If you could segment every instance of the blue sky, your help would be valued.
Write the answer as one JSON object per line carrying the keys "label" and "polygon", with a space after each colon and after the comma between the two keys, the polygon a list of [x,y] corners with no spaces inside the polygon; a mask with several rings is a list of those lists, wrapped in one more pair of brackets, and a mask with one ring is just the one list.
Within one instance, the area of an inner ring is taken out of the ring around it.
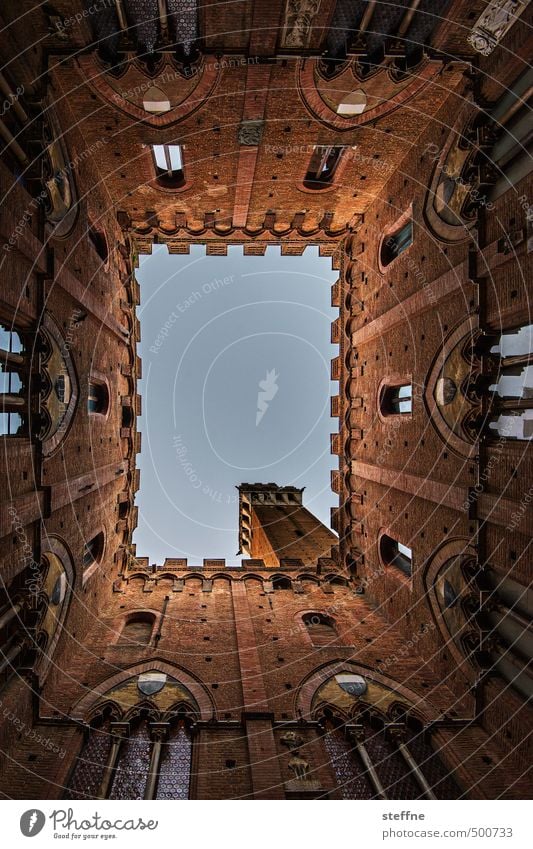
{"label": "blue sky", "polygon": [[165,246],[155,246],[152,256],[142,257],[137,275],[142,293],[139,311],[142,338],[139,351],[143,361],[143,378],[139,385],[144,410],[138,424],[142,434],[142,453],[137,458],[141,473],[141,486],[136,499],[140,512],[139,525],[134,535],[138,556],[149,556],[151,562],[160,563],[167,557],[188,557],[191,564],[201,564],[203,558],[226,557],[229,563],[238,563],[237,550],[238,502],[236,486],[242,482],[268,482],[305,487],[304,503],[327,525],[334,500],[329,486],[333,459],[329,451],[329,434],[337,429],[337,422],[330,418],[330,397],[338,388],[330,379],[330,360],[338,351],[330,342],[330,324],[338,312],[330,307],[330,288],[336,277],[329,258],[318,258],[318,248],[308,247],[302,257],[281,257],[279,248],[268,248],[265,257],[243,257],[242,247],[229,247],[227,257],[207,257],[203,246],[192,246],[190,256],[169,256]]}

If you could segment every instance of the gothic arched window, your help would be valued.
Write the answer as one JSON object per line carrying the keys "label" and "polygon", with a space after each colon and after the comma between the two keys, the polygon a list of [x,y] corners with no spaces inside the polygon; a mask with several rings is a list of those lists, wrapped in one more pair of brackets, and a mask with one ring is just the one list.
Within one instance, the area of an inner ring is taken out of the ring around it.
{"label": "gothic arched window", "polygon": [[172,729],[168,740],[162,744],[159,768],[159,774],[155,799],[188,799],[190,795],[192,744],[190,733],[184,721],[180,720],[176,726]]}
{"label": "gothic arched window", "polygon": [[431,744],[419,721],[408,718],[399,722],[389,722],[375,715],[364,714],[349,722],[342,723],[326,706],[324,713],[322,740],[341,795],[347,799],[454,799],[460,797],[460,790]]}
{"label": "gothic arched window", "polygon": [[95,798],[122,799],[189,799],[190,793],[192,754],[192,739],[187,720],[182,718],[171,723],[151,721],[144,713],[129,722],[112,722],[101,717],[93,723],[73,771],[65,797],[71,799]]}
{"label": "gothic arched window", "polygon": [[109,720],[100,718],[90,729],[88,736],[78,758],[69,783],[69,787],[65,795],[66,799],[91,799],[98,798],[103,781],[105,768],[108,760],[113,738],[111,733]]}
{"label": "gothic arched window", "polygon": [[485,607],[482,607],[479,619],[482,630],[488,634],[488,663],[507,683],[528,700],[533,697],[533,674],[531,670],[531,662],[533,655],[530,627],[533,611],[533,589],[525,586],[507,575],[500,574],[490,568],[483,571],[481,579],[481,587],[490,593]]}
{"label": "gothic arched window", "polygon": [[349,740],[344,726],[339,722],[328,718],[323,725],[324,731],[322,739],[331,766],[336,778],[337,784],[343,799],[370,799],[374,798],[374,792],[366,771],[357,758],[354,742]]}
{"label": "gothic arched window", "polygon": [[132,727],[129,735],[122,743],[118,762],[114,774],[109,795],[109,799],[143,799],[145,792],[149,769],[151,745],[148,728],[147,720],[142,720]]}

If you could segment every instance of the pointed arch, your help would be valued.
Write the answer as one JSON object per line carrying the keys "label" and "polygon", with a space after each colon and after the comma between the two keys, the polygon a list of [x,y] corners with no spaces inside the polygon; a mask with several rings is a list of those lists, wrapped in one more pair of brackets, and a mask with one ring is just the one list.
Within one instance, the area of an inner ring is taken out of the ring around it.
{"label": "pointed arch", "polygon": [[200,714],[200,719],[206,721],[215,718],[215,707],[211,697],[205,686],[188,672],[182,668],[158,659],[153,659],[124,668],[114,675],[103,680],[77,702],[72,711],[72,719],[84,722],[90,713],[112,689],[132,678],[144,672],[158,671],[166,674],[185,686],[189,691],[197,703]]}

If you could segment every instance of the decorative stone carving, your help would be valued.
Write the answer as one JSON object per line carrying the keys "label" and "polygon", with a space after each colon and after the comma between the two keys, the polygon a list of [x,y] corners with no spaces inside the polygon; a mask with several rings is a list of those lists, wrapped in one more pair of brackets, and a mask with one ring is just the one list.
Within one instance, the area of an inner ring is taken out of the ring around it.
{"label": "decorative stone carving", "polygon": [[471,33],[468,37],[468,41],[476,51],[486,56],[492,52],[524,10],[528,4],[529,0],[492,0],[478,19]]}
{"label": "decorative stone carving", "polygon": [[243,121],[240,126],[238,134],[238,140],[240,145],[247,146],[258,146],[261,141],[263,131],[264,123],[262,120],[257,120],[253,121]]}
{"label": "decorative stone carving", "polygon": [[288,747],[291,751],[297,749],[302,746],[304,742],[303,738],[294,731],[287,731],[281,738],[281,742]]}
{"label": "decorative stone carving", "polygon": [[299,754],[295,753],[291,757],[288,763],[288,767],[295,775],[296,781],[306,781],[310,770],[310,766],[307,760],[301,757]]}
{"label": "decorative stone carving", "polygon": [[294,49],[307,47],[310,39],[313,21],[319,10],[321,0],[288,0],[286,8],[283,34],[282,39],[282,47]]}

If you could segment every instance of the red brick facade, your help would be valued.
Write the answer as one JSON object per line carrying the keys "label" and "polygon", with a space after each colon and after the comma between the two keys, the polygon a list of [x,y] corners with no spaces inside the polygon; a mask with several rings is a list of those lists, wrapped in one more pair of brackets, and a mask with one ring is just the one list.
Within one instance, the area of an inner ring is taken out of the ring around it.
{"label": "red brick facade", "polygon": [[[531,184],[524,126],[530,83],[526,59],[529,9],[486,52],[476,50],[476,21],[486,2],[421,3],[418,10],[375,4],[242,2],[201,7],[188,47],[174,47],[162,21],[151,53],[143,27],[110,33],[81,0],[44,5],[6,0],[2,9],[2,92],[0,192],[2,371],[21,375],[23,392],[4,392],[2,415],[23,412],[19,433],[1,436],[0,566],[1,576],[0,752],[4,761],[0,790],[11,798],[63,798],[67,793],[109,794],[134,734],[148,727],[150,758],[171,738],[190,751],[190,798],[427,798],[529,798],[531,677],[530,604],[532,514],[529,400],[493,392],[500,376],[528,369],[533,352],[494,351],[502,336],[531,325]],[[340,310],[331,332],[340,354],[331,364],[338,432],[332,435],[332,486],[340,499],[329,531],[299,502],[240,505],[241,567],[171,560],[153,567],[131,544],[137,512],[140,395],[137,261],[156,242],[181,255],[200,243],[223,264],[228,244],[260,256],[273,243],[293,257],[315,244],[339,272],[331,303]],[[159,176],[150,147],[181,144],[184,173],[172,184]],[[108,771],[83,777],[78,757],[101,728],[110,730],[102,750]],[[168,99],[170,109],[149,113],[142,99],[153,86]],[[523,426],[523,432],[490,427],[502,415]],[[402,740],[421,767],[416,775],[406,768]],[[142,690],[145,673],[154,673],[156,692]],[[381,785],[360,765],[377,762]],[[344,38],[342,14],[357,15]],[[317,148],[327,158],[313,174]],[[351,95],[363,108],[348,115]]]}

